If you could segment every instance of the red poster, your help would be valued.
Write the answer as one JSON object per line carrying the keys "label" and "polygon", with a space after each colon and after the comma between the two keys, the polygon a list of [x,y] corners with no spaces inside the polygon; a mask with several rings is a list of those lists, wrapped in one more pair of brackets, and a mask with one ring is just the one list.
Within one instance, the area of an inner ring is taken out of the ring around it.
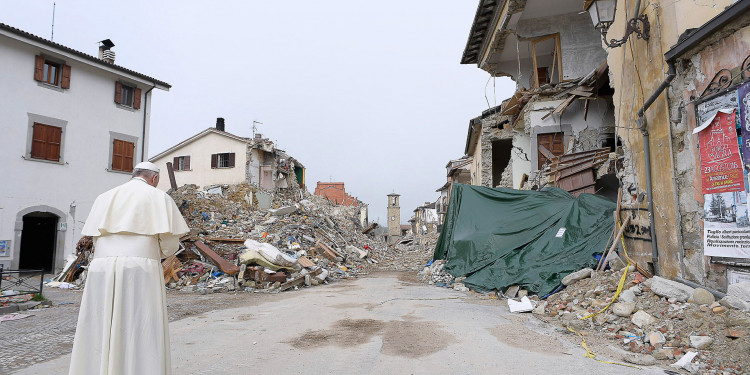
{"label": "red poster", "polygon": [[699,139],[701,158],[703,194],[708,194],[741,191],[745,190],[743,175],[743,170],[735,124],[735,112],[727,114],[719,111],[708,127],[700,131]]}

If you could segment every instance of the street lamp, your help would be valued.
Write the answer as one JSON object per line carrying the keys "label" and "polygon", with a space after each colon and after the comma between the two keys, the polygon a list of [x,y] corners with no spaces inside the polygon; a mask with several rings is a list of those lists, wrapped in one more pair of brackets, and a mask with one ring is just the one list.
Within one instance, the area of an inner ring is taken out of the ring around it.
{"label": "street lamp", "polygon": [[637,37],[649,41],[649,36],[650,24],[645,14],[628,20],[625,33],[622,39],[617,40],[615,39],[607,40],[607,31],[614,21],[617,0],[585,0],[583,9],[588,11],[592,19],[592,22],[597,30],[599,30],[602,35],[603,40],[606,45],[611,48],[615,48],[624,44],[632,33],[636,33]]}

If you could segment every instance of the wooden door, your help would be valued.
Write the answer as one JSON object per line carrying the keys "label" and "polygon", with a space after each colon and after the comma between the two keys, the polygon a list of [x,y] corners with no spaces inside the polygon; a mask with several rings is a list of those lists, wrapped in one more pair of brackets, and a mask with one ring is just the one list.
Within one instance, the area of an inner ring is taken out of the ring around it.
{"label": "wooden door", "polygon": [[548,150],[555,156],[559,156],[563,155],[565,151],[564,142],[564,133],[560,132],[556,133],[537,134],[538,156],[538,169],[542,169],[542,167],[547,160],[543,153],[539,150],[540,146],[544,147]]}

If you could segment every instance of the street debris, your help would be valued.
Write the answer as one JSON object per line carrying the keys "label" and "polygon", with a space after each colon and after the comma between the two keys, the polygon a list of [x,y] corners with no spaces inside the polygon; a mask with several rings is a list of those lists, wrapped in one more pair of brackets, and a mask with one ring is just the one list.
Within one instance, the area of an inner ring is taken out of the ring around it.
{"label": "street debris", "polygon": [[[181,238],[180,250],[162,261],[165,285],[170,289],[203,294],[219,292],[278,292],[317,285],[367,274],[375,270],[417,271],[431,259],[437,234],[415,240],[412,236],[390,247],[371,231],[378,226],[373,224],[363,229],[359,223],[357,207],[338,205],[322,197],[312,195],[303,190],[267,192],[248,184],[212,186],[209,192],[192,185],[185,185],[169,192],[192,230]],[[82,288],[85,283],[87,265],[92,260],[95,250],[91,238],[83,237],[78,243],[76,256],[71,256],[62,273],[47,282],[47,287]]]}
{"label": "street debris", "polygon": [[22,319],[27,318],[33,316],[33,314],[12,313],[11,314],[1,315],[0,316],[0,322],[10,321]]}

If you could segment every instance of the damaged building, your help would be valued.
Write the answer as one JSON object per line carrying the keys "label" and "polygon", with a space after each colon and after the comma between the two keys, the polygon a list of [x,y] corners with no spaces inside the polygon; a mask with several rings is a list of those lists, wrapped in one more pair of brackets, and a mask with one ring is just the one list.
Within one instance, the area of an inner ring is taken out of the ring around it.
{"label": "damaged building", "polygon": [[[587,14],[581,14],[581,2],[575,0],[559,1],[553,6],[542,0],[483,1],[479,4],[461,62],[465,64],[475,64],[493,77],[509,77],[516,83],[516,91],[512,97],[489,109],[470,121],[466,142],[465,153],[473,158],[471,174],[473,184],[491,187],[538,188],[549,185],[561,186],[560,178],[567,178],[572,192],[600,192],[611,195],[617,188],[614,178],[601,178],[614,172],[608,153],[615,151],[614,111],[608,79],[606,57],[599,35]],[[562,163],[558,157],[584,152],[572,163]],[[585,161],[588,167],[582,169],[580,161]]]}
{"label": "damaged building", "polygon": [[476,64],[493,77],[509,77],[517,84],[514,95],[470,120],[464,153],[473,160],[470,166],[471,184],[492,187],[510,187],[523,190],[557,186],[575,195],[584,192],[595,193],[617,201],[619,222],[626,222],[623,244],[633,261],[658,275],[673,279],[682,278],[723,292],[732,284],[750,280],[750,240],[747,202],[750,128],[746,129],[750,86],[750,44],[750,2],[725,0],[706,4],[696,1],[559,1],[552,4],[539,0],[480,0],[462,60],[463,64]]}
{"label": "damaged building", "polygon": [[[225,131],[225,118],[217,118],[216,125],[201,132],[173,146],[149,159],[163,170],[167,171],[167,163],[172,163],[178,185],[193,184],[206,189],[216,185],[237,184],[245,182],[267,192],[290,189],[294,190],[305,189],[305,168],[300,162],[287,154],[284,150],[277,148],[273,142],[259,134],[255,134],[253,138],[241,137]],[[164,178],[159,181],[159,188],[166,191],[170,188],[170,179]]]}

